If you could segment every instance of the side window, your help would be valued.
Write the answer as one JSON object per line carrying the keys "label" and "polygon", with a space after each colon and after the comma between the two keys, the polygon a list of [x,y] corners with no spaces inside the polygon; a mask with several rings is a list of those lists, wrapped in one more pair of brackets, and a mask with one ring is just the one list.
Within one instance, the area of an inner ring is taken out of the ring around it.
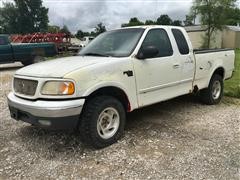
{"label": "side window", "polygon": [[190,54],[189,53],[189,49],[188,44],[182,32],[178,29],[172,29],[172,32],[176,41],[179,51],[182,55]]}
{"label": "side window", "polygon": [[5,39],[2,37],[0,37],[0,45],[6,45]]}
{"label": "side window", "polygon": [[173,55],[173,51],[170,40],[169,39],[167,32],[163,29],[153,29],[149,31],[144,40],[141,48],[143,48],[147,46],[154,46],[159,50],[159,54],[155,57],[164,57]]}

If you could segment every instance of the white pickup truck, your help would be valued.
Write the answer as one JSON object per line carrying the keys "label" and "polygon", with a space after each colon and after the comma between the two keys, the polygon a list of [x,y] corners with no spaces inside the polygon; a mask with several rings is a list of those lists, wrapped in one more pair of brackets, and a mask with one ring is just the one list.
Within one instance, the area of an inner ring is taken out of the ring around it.
{"label": "white pickup truck", "polygon": [[69,128],[79,130],[83,141],[91,145],[96,148],[103,148],[117,141],[123,134],[126,116],[126,112],[130,112],[136,109],[173,98],[186,94],[200,92],[200,97],[204,103],[211,105],[220,103],[223,93],[223,80],[231,78],[234,68],[234,63],[235,55],[234,50],[228,49],[204,50],[193,50],[191,43],[187,34],[183,28],[171,26],[142,26],[140,27],[124,28],[106,32],[100,35],[81,51],[78,56],[63,58],[40,63],[28,66],[16,71],[13,81],[13,91],[8,96],[8,100],[11,117],[17,120],[21,120],[36,126],[58,129],[58,128],[65,129]]}

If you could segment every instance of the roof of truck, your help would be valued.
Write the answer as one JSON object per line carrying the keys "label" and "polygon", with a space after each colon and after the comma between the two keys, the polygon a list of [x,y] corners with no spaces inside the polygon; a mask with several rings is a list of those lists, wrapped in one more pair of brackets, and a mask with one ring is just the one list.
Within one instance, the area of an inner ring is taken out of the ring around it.
{"label": "roof of truck", "polygon": [[175,26],[161,25],[143,25],[141,26],[136,26],[124,27],[116,29],[112,29],[115,30],[125,29],[140,28],[146,29],[155,28],[167,28],[165,29],[170,28],[174,28],[185,29],[183,27],[179,26]]}

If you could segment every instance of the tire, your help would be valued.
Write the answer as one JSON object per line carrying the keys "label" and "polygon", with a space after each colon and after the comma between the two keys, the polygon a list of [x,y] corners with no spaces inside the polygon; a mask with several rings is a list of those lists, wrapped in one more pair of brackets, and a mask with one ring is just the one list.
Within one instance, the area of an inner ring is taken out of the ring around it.
{"label": "tire", "polygon": [[42,56],[35,56],[34,58],[20,62],[25,66],[27,66],[32,64],[41,62],[45,60],[46,59]]}
{"label": "tire", "polygon": [[84,107],[80,117],[80,122],[78,127],[82,141],[87,144],[97,149],[103,148],[108,146],[118,141],[123,135],[126,118],[126,113],[124,108],[122,104],[118,100],[113,97],[109,96],[100,96],[89,100]]}
{"label": "tire", "polygon": [[223,80],[222,76],[218,75],[219,74],[214,74],[211,79],[209,84],[208,88],[204,89],[200,91],[200,95],[201,101],[205,104],[210,105],[214,105],[219,104],[223,96],[223,92],[224,88]]}
{"label": "tire", "polygon": [[34,63],[32,59],[28,59],[30,60],[21,61],[21,63],[25,66],[26,66],[30,65]]}
{"label": "tire", "polygon": [[42,56],[35,56],[34,61],[33,59],[33,63],[38,63],[44,61],[46,59]]}

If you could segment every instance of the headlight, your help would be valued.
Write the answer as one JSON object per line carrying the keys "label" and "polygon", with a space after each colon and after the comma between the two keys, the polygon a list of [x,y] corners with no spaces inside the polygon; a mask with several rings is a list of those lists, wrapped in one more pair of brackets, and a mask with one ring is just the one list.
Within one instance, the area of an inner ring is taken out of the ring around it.
{"label": "headlight", "polygon": [[46,95],[70,95],[74,94],[75,90],[75,87],[73,82],[69,81],[47,81],[44,85],[41,91],[41,94]]}

